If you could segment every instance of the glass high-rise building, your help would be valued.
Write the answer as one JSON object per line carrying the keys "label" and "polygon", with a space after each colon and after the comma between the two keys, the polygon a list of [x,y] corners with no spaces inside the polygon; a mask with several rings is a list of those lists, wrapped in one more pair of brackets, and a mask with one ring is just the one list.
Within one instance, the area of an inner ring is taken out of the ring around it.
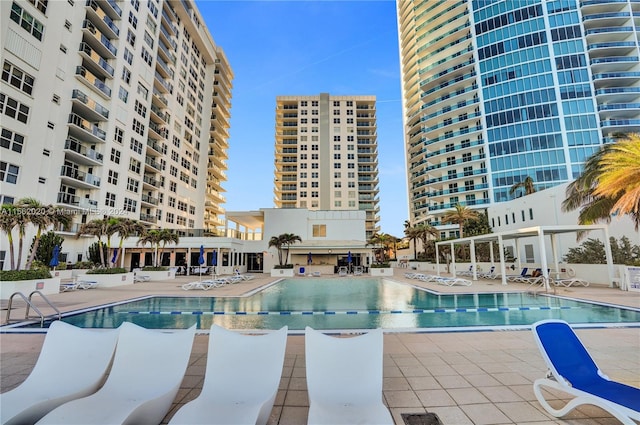
{"label": "glass high-rise building", "polygon": [[[634,0],[455,0],[397,0],[399,30],[410,219],[411,224],[427,222],[440,227],[442,214],[458,204],[481,209],[492,203],[506,201],[519,194],[509,194],[513,185],[531,176],[538,191],[577,178],[586,159],[617,134],[640,131],[640,65],[637,27],[640,23],[640,1]],[[455,236],[456,229],[441,227],[445,236]]]}

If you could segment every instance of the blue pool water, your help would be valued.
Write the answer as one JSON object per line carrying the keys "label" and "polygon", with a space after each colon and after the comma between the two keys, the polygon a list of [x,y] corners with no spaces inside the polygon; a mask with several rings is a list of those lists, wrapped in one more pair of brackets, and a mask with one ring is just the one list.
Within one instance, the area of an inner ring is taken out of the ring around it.
{"label": "blue pool water", "polygon": [[385,279],[296,279],[284,280],[248,297],[150,297],[62,318],[67,322],[81,327],[96,328],[115,328],[126,320],[148,328],[186,328],[196,323],[199,329],[208,330],[213,323],[232,329],[277,329],[287,324],[291,330],[302,330],[306,325],[318,329],[368,329],[380,327],[385,329],[528,325],[542,319],[557,318],[573,323],[640,323],[640,311],[593,304],[556,297],[521,293],[455,294],[439,295],[409,285],[386,280]]}

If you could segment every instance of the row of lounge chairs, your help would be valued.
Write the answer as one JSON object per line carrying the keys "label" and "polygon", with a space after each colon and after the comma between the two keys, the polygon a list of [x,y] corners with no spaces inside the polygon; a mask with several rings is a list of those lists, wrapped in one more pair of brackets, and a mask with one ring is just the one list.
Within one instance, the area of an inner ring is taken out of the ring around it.
{"label": "row of lounge chairs", "polygon": [[[149,330],[127,322],[114,330],[102,331],[83,329],[58,321],[49,328],[39,359],[29,377],[15,389],[0,395],[1,423],[6,425],[27,423],[50,424],[159,424],[168,413],[177,394],[188,365],[196,327],[170,332]],[[203,386],[198,397],[181,407],[172,417],[169,424],[266,425],[273,407],[281,378],[287,339],[287,327],[258,336],[248,336],[213,325],[210,330],[206,368]],[[305,333],[306,374],[309,402],[308,425],[367,424],[393,425],[391,414],[382,401],[383,363],[383,334],[380,328],[360,336],[348,338],[334,338],[307,327]]]}
{"label": "row of lounge chairs", "polygon": [[191,290],[195,289],[208,290],[214,288],[222,287],[226,285],[238,283],[244,281],[248,281],[253,279],[255,277],[252,275],[243,275],[237,274],[235,275],[227,276],[195,281],[183,284],[181,287],[185,290]]}
{"label": "row of lounge chairs", "polygon": [[96,288],[100,284],[96,281],[74,281],[72,282],[65,282],[60,284],[60,292],[68,292],[77,290],[81,290],[92,289]]}
{"label": "row of lounge chairs", "polygon": [[[541,275],[542,269],[538,268],[529,275],[529,267],[523,267],[520,274],[516,274],[506,275],[506,280],[510,282],[528,283],[531,286],[544,285],[544,276]],[[549,277],[549,283],[556,286],[561,286],[568,287],[580,285],[585,287],[589,287],[589,282],[581,278],[571,277],[560,279]],[[491,266],[489,272],[477,271],[477,277],[483,279],[501,279],[502,275],[499,273],[495,273],[495,266]],[[456,272],[457,275],[468,276],[473,276],[473,266],[469,266],[469,270],[467,270]],[[533,274],[537,271],[537,276]]]}
{"label": "row of lounge chairs", "polygon": [[457,285],[464,286],[472,286],[472,281],[462,278],[458,278],[446,277],[435,275],[420,273],[405,273],[406,278],[419,280],[423,282],[432,282],[448,286],[453,286]]}

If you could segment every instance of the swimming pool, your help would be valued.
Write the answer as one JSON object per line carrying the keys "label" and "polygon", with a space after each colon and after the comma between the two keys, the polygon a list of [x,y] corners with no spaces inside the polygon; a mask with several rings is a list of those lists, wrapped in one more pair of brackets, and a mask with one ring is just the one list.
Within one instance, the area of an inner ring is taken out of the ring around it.
{"label": "swimming pool", "polygon": [[640,323],[640,311],[582,302],[559,297],[522,293],[438,294],[406,284],[382,279],[285,279],[247,297],[148,297],[130,302],[115,304],[79,314],[63,317],[64,321],[81,327],[96,328],[115,328],[126,320],[148,328],[187,328],[196,323],[199,329],[208,330],[213,323],[232,329],[277,329],[287,324],[291,330],[302,330],[306,326],[324,330],[336,329],[343,330],[369,329],[380,327],[385,329],[446,328],[530,325],[539,320],[553,318],[562,319],[572,323]]}

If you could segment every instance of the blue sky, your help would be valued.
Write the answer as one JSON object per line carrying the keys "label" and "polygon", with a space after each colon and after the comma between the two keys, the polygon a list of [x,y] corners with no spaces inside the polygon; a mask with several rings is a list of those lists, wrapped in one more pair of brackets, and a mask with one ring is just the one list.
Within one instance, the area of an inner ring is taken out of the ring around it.
{"label": "blue sky", "polygon": [[315,95],[326,92],[335,95],[375,95],[377,99],[381,231],[399,237],[403,237],[403,223],[408,218],[406,184],[403,146],[401,94],[395,1],[225,1],[197,0],[198,7],[216,44],[224,49],[234,73],[230,136],[225,208],[230,211],[254,210],[273,207],[275,107],[276,95]]}

